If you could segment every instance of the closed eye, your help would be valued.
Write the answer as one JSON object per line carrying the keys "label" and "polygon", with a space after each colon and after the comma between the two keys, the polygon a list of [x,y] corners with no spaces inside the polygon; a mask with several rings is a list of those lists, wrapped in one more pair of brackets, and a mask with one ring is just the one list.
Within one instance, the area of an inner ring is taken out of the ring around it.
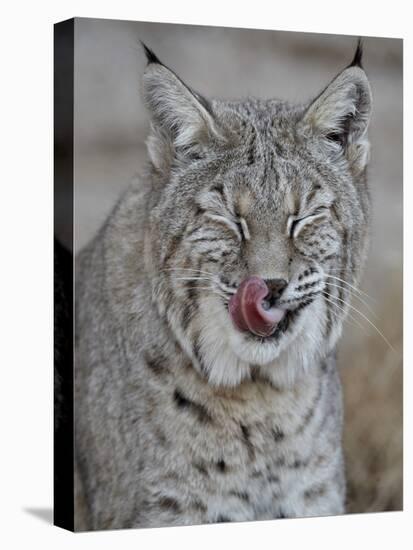
{"label": "closed eye", "polygon": [[250,235],[248,226],[244,218],[240,217],[239,219],[238,217],[237,225],[243,240],[250,240]]}
{"label": "closed eye", "polygon": [[299,218],[293,217],[295,216],[290,216],[287,223],[287,231],[289,238],[296,239],[301,230],[304,226],[317,220],[323,218],[325,218],[329,207],[323,207],[318,208],[312,213],[306,216]]}
{"label": "closed eye", "polygon": [[231,219],[221,215],[209,213],[206,213],[206,217],[214,221],[225,225],[235,233],[239,241],[248,240],[250,239],[250,235],[249,231],[248,226],[244,218],[240,217],[236,218],[235,221]]}

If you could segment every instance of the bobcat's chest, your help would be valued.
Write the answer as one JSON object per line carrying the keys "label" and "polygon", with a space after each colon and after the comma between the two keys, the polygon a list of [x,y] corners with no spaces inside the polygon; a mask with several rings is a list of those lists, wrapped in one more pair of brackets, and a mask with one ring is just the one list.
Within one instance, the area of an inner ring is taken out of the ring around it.
{"label": "bobcat's chest", "polygon": [[295,507],[294,501],[310,482],[312,472],[310,464],[312,457],[308,455],[308,449],[299,440],[287,441],[279,425],[271,421],[271,417],[267,417],[264,422],[242,427],[241,434],[236,432],[221,436],[216,448],[218,454],[213,462],[207,446],[199,453],[196,462],[192,464],[192,478],[195,487],[204,484],[205,489],[201,491],[206,504],[208,521],[236,521],[266,519],[289,516]]}
{"label": "bobcat's chest", "polygon": [[227,395],[215,395],[215,401],[207,401],[201,393],[197,395],[188,391],[175,394],[169,411],[163,415],[163,423],[169,433],[174,433],[173,444],[163,456],[161,469],[166,470],[173,463],[175,477],[183,481],[172,490],[182,491],[188,502],[202,502],[206,521],[238,521],[282,517],[287,515],[296,494],[308,479],[310,458],[312,452],[311,433],[311,420],[319,416],[315,409],[310,416],[311,407],[317,408],[319,397],[318,384],[309,384],[303,402],[298,401],[298,392],[280,392],[270,388],[255,387],[237,395],[235,399],[229,400]]}

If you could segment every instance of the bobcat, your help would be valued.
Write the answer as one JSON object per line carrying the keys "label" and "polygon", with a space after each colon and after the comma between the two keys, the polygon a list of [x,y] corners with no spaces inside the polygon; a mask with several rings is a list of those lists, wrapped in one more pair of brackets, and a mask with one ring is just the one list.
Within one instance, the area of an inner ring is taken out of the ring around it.
{"label": "bobcat", "polygon": [[76,529],[130,528],[340,514],[345,512],[345,481],[342,448],[342,392],[335,362],[335,350],[347,311],[351,288],[359,279],[368,247],[369,195],[366,178],[369,151],[367,132],[372,107],[371,90],[361,63],[362,51],[359,42],[353,61],[312,101],[302,106],[276,100],[209,101],[191,89],[144,45],[148,62],[143,77],[143,96],[151,117],[147,171],[120,199],[101,230],[76,259],[76,333],[75,398],[76,489],[79,496]]}

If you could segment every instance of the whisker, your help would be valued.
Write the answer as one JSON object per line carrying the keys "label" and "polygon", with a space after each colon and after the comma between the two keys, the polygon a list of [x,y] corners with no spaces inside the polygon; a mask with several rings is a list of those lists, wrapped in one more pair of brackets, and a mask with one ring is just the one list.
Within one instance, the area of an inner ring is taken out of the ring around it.
{"label": "whisker", "polygon": [[174,279],[177,281],[181,281],[179,280],[187,281],[206,280],[213,281],[215,280],[210,277],[201,277],[196,276],[192,277],[178,277]]}
{"label": "whisker", "polygon": [[[351,322],[347,315],[342,319],[343,321],[343,323],[348,323],[352,328],[357,327],[357,325]],[[333,310],[330,311],[339,322],[340,318],[337,312]],[[359,328],[363,329],[363,332],[366,332],[363,327],[360,326]],[[334,305],[334,306],[337,305],[332,302],[330,303]],[[352,319],[352,321],[355,321],[355,319]]]}
{"label": "whisker", "polygon": [[[183,272],[182,274],[186,274],[184,272],[189,272],[188,276],[182,277],[177,277],[173,280],[178,281],[210,281],[218,286],[216,294],[222,297],[226,300],[230,300],[228,294],[234,294],[237,290],[228,287],[217,278],[217,274],[213,273],[203,270],[192,268],[183,268],[180,267],[176,268],[165,268],[160,271],[179,272]],[[213,291],[213,287],[188,287],[188,289],[192,289],[209,290]],[[203,274],[207,276],[202,276]],[[201,276],[198,276],[199,273]]]}
{"label": "whisker", "polygon": [[[342,307],[339,305],[334,301],[328,298],[327,296],[332,296],[327,293],[323,292],[324,298],[326,301],[330,303],[336,307],[350,318],[356,325],[357,326],[365,332],[365,329],[358,319],[354,318],[351,313],[347,311]],[[338,318],[337,314],[335,313],[336,317]]]}
{"label": "whisker", "polygon": [[161,272],[166,271],[189,271],[193,272],[202,273],[210,275],[214,275],[216,274],[207,271],[201,270],[197,268],[190,268],[180,267],[177,267],[173,268],[165,268],[160,270]]}
{"label": "whisker", "polygon": [[195,286],[193,287],[185,287],[186,290],[206,290],[210,291],[227,299],[228,299],[228,296],[222,292],[219,291],[219,289],[214,288],[211,286],[202,287],[200,286]]}
{"label": "whisker", "polygon": [[360,296],[356,294],[352,291],[340,285],[329,282],[327,282],[328,286],[336,287],[345,290],[349,291],[351,296],[360,300],[376,319],[378,319],[378,317],[376,313],[368,303]]}
{"label": "whisker", "polygon": [[338,277],[327,274],[324,274],[324,277],[331,278],[339,281],[345,284],[351,288],[355,291],[365,296],[371,300],[374,301],[376,301],[365,292],[356,287],[357,286],[352,285],[346,281]]}
{"label": "whisker", "polygon": [[214,291],[212,291],[213,293],[214,294],[222,298],[225,302],[229,302],[229,297],[226,295],[222,293]]}
{"label": "whisker", "polygon": [[186,290],[212,290],[212,288],[210,287],[206,287],[194,286],[192,287],[185,287]]}
{"label": "whisker", "polygon": [[336,297],[330,296],[342,302],[346,305],[364,318],[374,329],[382,338],[385,342],[390,348],[393,352],[396,352],[395,348],[394,348],[385,336],[378,328],[369,318],[356,308],[350,304]]}

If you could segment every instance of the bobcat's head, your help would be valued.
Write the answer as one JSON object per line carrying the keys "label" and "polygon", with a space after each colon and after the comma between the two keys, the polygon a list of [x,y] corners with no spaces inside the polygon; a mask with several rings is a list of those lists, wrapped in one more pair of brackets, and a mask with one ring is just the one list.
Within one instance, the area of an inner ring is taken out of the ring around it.
{"label": "bobcat's head", "polygon": [[235,385],[254,374],[270,380],[277,385],[289,383],[318,356],[324,356],[336,345],[347,310],[351,291],[359,277],[366,254],[369,211],[369,196],[366,181],[366,170],[369,154],[367,135],[372,103],[370,87],[361,63],[361,49],[359,45],[352,63],[336,76],[315,99],[304,105],[293,105],[276,99],[227,101],[207,100],[191,89],[145,47],[148,63],[143,79],[144,98],[150,112],[152,124],[148,144],[153,185],[145,246],[150,260],[147,269],[153,284],[153,300],[197,369],[214,385]]}

